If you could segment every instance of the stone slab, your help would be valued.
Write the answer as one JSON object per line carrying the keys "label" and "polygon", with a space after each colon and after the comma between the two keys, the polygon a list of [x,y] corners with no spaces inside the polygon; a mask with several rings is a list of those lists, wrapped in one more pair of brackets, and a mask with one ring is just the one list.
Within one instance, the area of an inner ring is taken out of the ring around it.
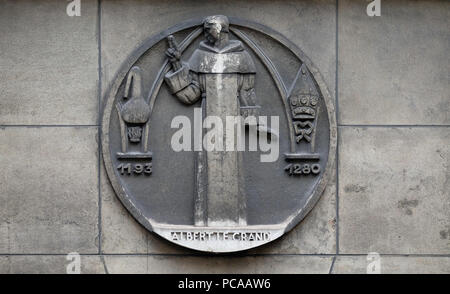
{"label": "stone slab", "polygon": [[0,203],[0,253],[67,253],[75,251],[81,253],[98,253],[98,191],[97,128],[47,127],[8,127],[0,129],[0,179]]}
{"label": "stone slab", "polygon": [[148,38],[180,22],[194,18],[201,16],[220,14],[243,18],[263,24],[281,33],[301,48],[306,55],[311,59],[322,74],[333,98],[335,79],[335,58],[336,4],[334,0],[297,1],[284,1],[280,2],[266,1],[238,1],[234,0],[228,1],[186,1],[180,0],[167,2],[162,0],[148,2],[142,1],[108,1],[102,2],[102,45],[103,91],[111,83],[122,62],[126,59],[129,54]]}
{"label": "stone slab", "polygon": [[345,127],[340,129],[339,162],[339,229],[340,253],[351,254],[366,254],[373,251],[382,254],[448,254],[450,250],[450,132],[449,127],[423,128],[403,128],[389,127],[355,128]]}
{"label": "stone slab", "polygon": [[369,17],[366,13],[367,1],[343,0],[338,3],[339,33],[338,55],[339,65],[338,71],[339,87],[339,122],[343,124],[381,124],[446,125],[450,124],[450,95],[448,52],[450,51],[450,33],[448,21],[450,17],[450,1],[382,1],[381,16]]}
{"label": "stone slab", "polygon": [[106,256],[105,259],[107,269],[109,273],[139,273],[162,274],[264,274],[275,273],[279,274],[286,273],[328,273],[331,265],[332,257],[296,256],[269,256],[247,257],[198,257],[176,256],[166,256],[129,256],[125,257],[115,256]]}
{"label": "stone slab", "polygon": [[67,1],[33,1],[0,1],[0,52],[0,81],[1,104],[0,111],[0,125],[62,125],[91,125],[97,123],[98,113],[98,51],[97,28],[97,1],[82,1],[81,10],[81,16],[69,17],[66,13]]}
{"label": "stone slab", "polygon": [[[410,257],[402,256],[380,256],[380,273],[383,274],[450,274],[450,257],[418,257],[408,256]],[[337,274],[367,274],[367,266],[371,263],[367,261],[365,256],[352,257],[348,256],[345,257],[341,256],[336,259],[332,273]]]}
{"label": "stone slab", "polygon": [[250,254],[330,254],[336,253],[336,177],[333,175],[323,194],[318,202],[305,219],[289,232],[278,239],[268,244],[247,252]]}
{"label": "stone slab", "polygon": [[148,231],[138,223],[122,204],[114,192],[108,179],[102,161],[101,166],[101,186],[102,208],[102,252],[108,254],[141,254],[186,253],[193,252],[175,245]]}
{"label": "stone slab", "polygon": [[[0,274],[65,274],[70,273],[71,268],[70,266],[71,260],[66,259],[66,255],[26,255],[24,256],[4,256],[0,257]],[[101,274],[106,272],[100,256],[82,256],[80,258],[80,274]],[[69,266],[69,272],[67,269]]]}

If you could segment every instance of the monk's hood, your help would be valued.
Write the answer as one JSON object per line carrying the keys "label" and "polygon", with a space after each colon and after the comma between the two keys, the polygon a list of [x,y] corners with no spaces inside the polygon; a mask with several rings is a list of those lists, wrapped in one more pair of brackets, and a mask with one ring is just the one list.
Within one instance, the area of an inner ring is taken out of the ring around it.
{"label": "monk's hood", "polygon": [[237,40],[231,40],[229,44],[220,50],[216,48],[209,46],[205,42],[201,42],[199,48],[195,50],[188,62],[190,70],[197,73],[256,73],[255,66],[251,57],[247,51],[244,48],[241,42]]}

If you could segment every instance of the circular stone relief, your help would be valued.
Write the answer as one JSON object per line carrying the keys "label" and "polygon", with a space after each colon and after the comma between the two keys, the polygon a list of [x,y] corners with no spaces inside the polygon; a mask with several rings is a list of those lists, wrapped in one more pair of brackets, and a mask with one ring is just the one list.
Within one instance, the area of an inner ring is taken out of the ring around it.
{"label": "circular stone relief", "polygon": [[301,50],[280,34],[263,25],[244,20],[219,15],[184,22],[151,37],[126,60],[117,74],[106,95],[102,125],[103,157],[108,175],[115,192],[129,212],[147,229],[172,242],[192,249],[211,252],[231,252],[249,249],[275,240],[298,224],[318,201],[332,173],[336,142],[336,128],[333,102],[320,74]]}

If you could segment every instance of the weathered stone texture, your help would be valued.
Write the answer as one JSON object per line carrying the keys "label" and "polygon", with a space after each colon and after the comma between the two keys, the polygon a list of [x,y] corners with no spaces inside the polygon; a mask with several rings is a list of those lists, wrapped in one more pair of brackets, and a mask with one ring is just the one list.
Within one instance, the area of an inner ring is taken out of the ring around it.
{"label": "weathered stone texture", "polygon": [[450,1],[382,1],[380,17],[368,17],[366,13],[367,1],[344,0],[339,2],[338,60],[339,64],[339,122],[345,124],[450,124],[450,91],[448,53],[450,49],[450,29],[448,20],[450,19]]}
{"label": "weathered stone texture", "polygon": [[[450,97],[448,64],[450,1],[382,1],[382,16],[369,18],[366,14],[367,1],[338,0],[338,24],[336,28],[336,0],[300,1],[131,1],[101,1],[101,24],[98,18],[98,1],[82,1],[82,17],[67,17],[65,1],[0,1],[0,125],[56,125],[52,127],[0,127],[0,255],[0,273],[66,273],[66,254],[74,251],[91,254],[81,256],[81,273],[329,273],[333,256],[309,256],[309,254],[336,254],[336,231],[339,231],[339,254],[359,254],[359,256],[337,256],[332,273],[366,273],[366,253],[374,251],[395,256],[381,255],[381,273],[450,273],[450,180]],[[99,37],[101,37],[102,95],[126,57],[147,38],[179,22],[195,17],[199,9],[206,15],[219,13],[250,19],[282,33],[300,47],[322,73],[330,93],[334,96],[337,61],[339,123],[346,125],[339,128],[339,175],[329,185],[317,205],[299,225],[279,240],[236,256],[192,256],[193,252],[165,241],[142,228],[124,208],[114,193],[98,158],[97,127],[57,127],[61,125],[95,125],[100,115],[98,107],[98,79]],[[99,240],[99,184],[101,194],[101,240]],[[336,184],[339,188],[339,219],[336,215]],[[336,32],[338,37],[338,58],[336,59]],[[99,242],[104,256],[97,255]],[[438,127],[426,127],[422,125],[443,125]],[[370,125],[366,128],[351,125]]]}
{"label": "weathered stone texture", "polygon": [[102,3],[102,44],[103,90],[111,82],[122,61],[126,59],[136,47],[150,37],[180,22],[197,17],[200,10],[203,16],[213,15],[218,13],[230,16],[239,17],[260,23],[280,32],[302,49],[305,54],[313,61],[323,75],[330,92],[334,97],[335,73],[335,48],[336,4],[334,0],[298,1],[238,1],[234,0],[226,1],[215,0],[189,1],[177,0],[168,2],[163,0],[149,1],[131,1],[106,1]]}
{"label": "weathered stone texture", "polygon": [[[70,273],[74,270],[71,266],[71,260],[66,259],[66,255],[54,255],[50,256],[46,255],[25,255],[23,256],[4,256],[0,257],[0,273],[5,274],[63,274]],[[104,263],[102,261],[102,257],[98,256],[80,256],[80,274],[100,274],[105,273]]]}
{"label": "weathered stone texture", "polygon": [[98,62],[97,21],[97,1],[82,1],[81,17],[69,17],[66,13],[66,1],[33,1],[0,1],[0,91],[1,95],[0,110],[0,124],[14,125],[27,124],[82,124],[87,125],[96,123],[98,115]]}
{"label": "weathered stone texture", "polygon": [[[450,274],[450,257],[413,257],[391,256],[380,256],[380,273],[383,274]],[[367,261],[365,256],[349,257],[351,256],[341,256],[337,258],[333,268],[333,273],[338,274],[363,274],[367,273],[367,266],[371,263]]]}
{"label": "weathered stone texture", "polygon": [[149,232],[137,222],[121,203],[113,190],[107,177],[105,169],[102,164],[101,173],[101,185],[102,207],[102,252],[108,254],[140,254],[184,253],[192,253],[192,251],[183,248],[166,241],[154,234]]}
{"label": "weathered stone texture", "polygon": [[269,256],[247,257],[198,257],[176,256],[150,256],[148,257],[136,256],[123,257],[119,256],[107,256],[105,259],[107,269],[109,273],[153,273],[176,274],[238,274],[253,273],[257,274],[272,273],[276,273],[280,274],[287,273],[328,273],[330,268],[332,259],[331,257],[302,256]]}
{"label": "weathered stone texture", "polygon": [[340,128],[339,177],[340,253],[365,254],[372,252],[395,254],[448,254],[450,250],[450,151],[449,147],[450,137],[450,129],[445,127],[441,128],[394,128],[344,128]]}
{"label": "weathered stone texture", "polygon": [[78,128],[66,127],[62,128],[46,127],[9,127],[0,129],[0,163],[1,168],[0,177],[0,253],[68,253],[74,251],[81,253],[98,253],[98,186],[96,128]]}
{"label": "weathered stone texture", "polygon": [[321,198],[316,205],[300,224],[279,239],[260,247],[249,251],[249,255],[254,253],[273,254],[334,254],[336,250],[336,177],[332,176]]}
{"label": "weathered stone texture", "polygon": [[[278,3],[266,2],[233,1],[232,5],[217,1],[177,1],[170,3],[163,1],[144,2],[140,1],[102,2],[102,51],[103,85],[104,91],[124,59],[146,39],[179,22],[196,17],[197,11],[201,8],[204,15],[220,13],[249,19],[267,25],[280,32],[297,44],[313,61],[324,76],[330,93],[334,93],[335,69],[335,1],[314,1],[308,5],[300,1]],[[105,175],[102,186],[102,198],[107,201],[103,206],[103,252],[108,253],[125,253],[129,252],[144,253],[193,252],[173,245],[166,245],[162,239],[144,231],[118,201]],[[330,184],[325,195],[320,199],[318,204],[303,222],[280,240],[256,250],[253,252],[288,253],[335,253],[335,221],[335,186]],[[277,12],[268,17],[261,12],[266,9]],[[157,15],[165,15],[171,13],[171,19],[159,18],[156,24]],[[292,20],[289,24],[282,22],[287,16]],[[308,42],[298,42],[307,38]]]}

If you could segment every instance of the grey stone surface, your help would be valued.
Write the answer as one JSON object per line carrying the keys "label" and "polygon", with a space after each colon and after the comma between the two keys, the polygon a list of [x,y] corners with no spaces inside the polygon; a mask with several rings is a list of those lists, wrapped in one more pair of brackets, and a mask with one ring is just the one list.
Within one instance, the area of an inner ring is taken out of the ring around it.
{"label": "grey stone surface", "polygon": [[[380,256],[380,273],[383,274],[450,274],[450,257],[418,257],[408,256],[410,257],[402,256]],[[366,259],[366,256],[341,256],[337,258],[333,268],[333,273],[338,274],[363,274],[367,273],[367,267],[369,264]]]}
{"label": "grey stone surface", "polygon": [[[102,217],[102,252],[106,254],[118,253],[123,254],[164,254],[170,253],[187,254],[194,252],[173,244],[147,231],[140,225],[122,205],[111,187],[105,171],[102,166],[101,173]],[[304,220],[296,227],[281,238],[264,246],[248,251],[248,254],[330,254],[336,253],[336,236],[335,177],[333,177],[320,200]]]}
{"label": "grey stone surface", "polygon": [[[266,25],[281,33],[300,47],[307,56],[311,59],[322,74],[332,96],[334,97],[335,65],[335,19],[336,9],[334,0],[297,1],[238,1],[234,0],[228,1],[185,1],[181,0],[171,1],[158,0],[150,2],[138,1],[105,1],[102,5],[102,47],[103,91],[113,79],[123,60],[127,58],[134,49],[148,38],[180,22],[197,17],[200,10],[204,16],[219,14],[240,17]],[[270,10],[270,14],[262,12]]]}
{"label": "grey stone surface", "polygon": [[0,129],[0,164],[2,168],[0,172],[1,181],[0,186],[0,253],[67,253],[75,251],[82,253],[98,253],[97,243],[98,228],[98,186],[96,128],[76,128],[66,127],[62,128],[44,127],[8,127]]}
{"label": "grey stone surface", "polygon": [[[238,225],[242,222],[246,224],[246,219],[242,221],[241,205],[243,201],[240,196],[239,177],[239,152],[207,152],[206,156],[207,176],[208,182],[206,186],[207,192],[206,209],[208,216],[207,225],[218,226],[234,226]],[[206,84],[206,96],[209,102],[206,105],[206,116],[213,115],[218,117],[224,122],[227,115],[239,115],[239,108],[236,94],[238,91],[237,75],[223,74],[211,74],[205,76]],[[222,140],[227,140],[227,134],[225,130]],[[236,148],[236,144],[232,147]]]}
{"label": "grey stone surface", "polygon": [[450,250],[450,151],[449,147],[450,129],[445,127],[427,128],[418,127],[414,128],[345,128],[340,128],[339,165],[339,212],[340,252],[353,254],[373,252],[395,254],[448,254]]}
{"label": "grey stone surface", "polygon": [[101,175],[102,219],[102,253],[127,254],[182,253],[191,253],[193,252],[166,241],[154,234],[149,232],[137,222],[121,203],[112,188],[107,177],[106,172],[102,162]]}
{"label": "grey stone surface", "polygon": [[367,1],[344,0],[339,2],[339,57],[339,92],[340,124],[450,124],[450,92],[448,54],[450,50],[450,32],[448,19],[450,18],[450,2],[445,0],[437,1],[383,1],[380,17],[368,17],[366,13]]}
{"label": "grey stone surface", "polygon": [[[332,257],[289,255],[294,254],[335,254],[335,186],[330,184],[318,204],[300,224],[282,238],[257,249],[248,251],[239,256],[192,256],[192,251],[179,247],[149,233],[125,210],[114,193],[103,170],[101,176],[102,216],[102,252],[121,254],[116,256],[98,256],[98,187],[97,128],[36,128],[8,127],[0,129],[0,255],[0,273],[65,273],[68,262],[65,254],[74,251],[95,255],[81,256],[81,273],[144,273],[284,273],[329,273]],[[340,127],[339,214],[340,254],[361,254],[360,256],[337,256],[332,273],[366,273],[366,253],[373,251],[389,254],[422,254],[426,256],[381,256],[381,273],[450,273],[450,216],[449,157],[450,127],[380,128],[360,128]],[[339,0],[339,116],[341,124],[450,124],[448,70],[449,32],[449,1],[382,1],[382,16],[370,18],[365,13],[368,1]],[[66,1],[0,1],[0,125],[19,124],[95,124],[98,118],[97,99],[98,74],[97,1],[82,0],[82,16],[70,18],[66,14]],[[298,1],[170,1],[102,1],[102,35],[103,91],[107,87],[121,63],[145,39],[176,23],[194,17],[199,8],[207,15],[220,13],[241,17],[245,15],[253,21],[265,24],[286,35],[310,57],[324,76],[333,97],[335,76],[336,0]],[[130,256],[137,253],[156,256]]]}
{"label": "grey stone surface", "polygon": [[239,274],[252,273],[256,274],[273,273],[328,273],[331,265],[332,257],[304,256],[269,256],[247,257],[198,257],[176,256],[105,256],[106,267],[109,273],[149,273],[178,274],[217,274],[221,273],[226,274]]}
{"label": "grey stone surface", "polygon": [[[296,233],[292,233],[291,237],[284,241],[282,247],[277,248],[276,245],[267,247],[263,252],[299,252],[314,253],[318,252],[335,253],[335,208],[334,195],[335,186],[332,186],[329,190],[332,196],[326,200],[324,206],[315,214],[316,218],[312,216],[308,219],[313,219],[314,231],[309,234],[303,230],[300,233],[303,240],[298,243],[299,235],[299,230],[296,230]],[[118,242],[127,248],[131,246],[133,252],[135,251],[140,252],[148,250],[145,240],[140,233],[137,242],[130,242],[133,238],[125,238],[119,241],[122,237],[117,234],[112,232],[116,230],[120,230],[126,226],[125,223],[129,224],[131,223],[135,224],[134,220],[124,222],[120,221],[116,214],[113,213],[107,216],[110,222],[105,226],[109,227],[103,231],[110,236],[104,238],[104,245],[108,244],[116,244]],[[105,252],[121,252],[121,246],[113,245],[111,249],[105,250]],[[126,230],[122,236],[126,236],[130,230]],[[125,215],[129,218],[125,211],[121,209]],[[105,239],[110,237],[110,242]],[[325,212],[325,216],[320,214]],[[137,227],[133,224],[133,228]],[[110,227],[112,231],[108,231]],[[135,232],[134,228],[132,231]]]}
{"label": "grey stone surface", "polygon": [[[103,152],[108,171],[115,190],[122,201],[139,221],[150,230],[154,231],[162,236],[173,238],[173,236],[167,235],[168,228],[163,226],[159,227],[156,222],[181,225],[192,224],[192,209],[189,207],[192,206],[191,194],[189,189],[192,188],[192,184],[183,186],[177,194],[173,189],[169,189],[173,187],[180,187],[179,183],[190,175],[191,167],[177,160],[175,156],[168,156],[167,160],[161,160],[162,151],[157,149],[159,145],[163,150],[167,150],[167,145],[163,140],[169,136],[167,130],[161,131],[160,123],[167,126],[167,117],[171,117],[170,112],[174,109],[173,104],[168,110],[160,111],[153,111],[164,115],[163,119],[155,119],[149,124],[154,128],[150,130],[150,142],[155,142],[151,149],[154,151],[155,157],[153,163],[154,170],[164,170],[168,172],[169,168],[175,169],[165,175],[159,172],[155,172],[154,175],[147,180],[141,181],[135,177],[119,176],[116,179],[115,173],[116,169],[121,163],[116,160],[115,156],[109,157],[117,150],[121,148],[122,152],[125,152],[124,144],[117,135],[112,135],[119,129],[117,121],[113,121],[109,123],[111,107],[115,96],[116,99],[122,99],[123,93],[117,91],[117,82],[109,96],[109,100],[103,120],[103,132],[105,135],[103,143]],[[278,171],[282,170],[287,166],[281,158],[276,166],[270,166],[270,171],[283,179],[280,181],[273,176],[267,176],[268,172],[264,173],[267,179],[262,180],[264,176],[258,173],[263,168],[250,168],[244,172],[247,175],[253,174],[258,181],[252,183],[253,187],[264,187],[262,192],[252,188],[253,196],[247,203],[247,208],[252,205],[260,210],[248,209],[248,214],[249,224],[259,225],[260,224],[276,224],[278,232],[274,233],[271,239],[277,238],[283,231],[283,226],[287,226],[287,222],[282,224],[281,222],[288,215],[294,213],[298,213],[298,217],[288,221],[292,224],[288,226],[291,228],[302,218],[308,213],[310,209],[319,197],[325,187],[323,184],[318,185],[318,189],[321,193],[311,193],[314,186],[313,181],[320,181],[320,177],[310,177],[304,180],[308,183],[309,187],[304,187],[301,192],[310,197],[315,197],[311,201],[305,200],[298,195],[300,186],[303,182],[296,181],[294,177],[287,179],[282,171],[281,176]],[[223,185],[215,188],[211,182],[208,186],[208,193],[214,201],[208,201],[208,217],[211,222],[211,211],[215,213],[224,209],[224,205],[219,209],[211,204],[218,202],[224,204],[223,199],[216,191],[223,190]],[[319,128],[320,129],[322,146],[329,142],[327,134],[328,122],[323,122],[323,119]],[[139,60],[139,67],[146,68],[146,71],[151,73],[158,67],[150,66],[153,62],[150,60]],[[215,87],[210,87],[207,85],[215,85],[216,80],[208,80],[210,76],[206,75],[206,93],[211,92],[210,99],[218,95],[213,91]],[[230,80],[225,79],[223,86],[230,85],[230,93],[222,100],[227,101],[230,95],[235,95],[237,89],[231,87],[233,84],[236,88],[230,77]],[[224,172],[223,169],[218,168],[216,173],[209,173],[207,178],[211,179],[220,178]],[[143,55],[146,57],[153,56],[153,51],[148,50],[148,45],[140,48],[141,52],[147,52]],[[229,185],[230,193],[237,196],[236,191],[237,180],[236,183]],[[208,172],[212,171],[215,164],[213,164],[208,155]],[[221,214],[214,216],[214,225],[218,224],[215,219],[219,218],[221,223],[225,215]],[[236,165],[235,160],[230,158],[230,162],[227,157],[226,161],[228,167]],[[322,93],[327,99],[327,107],[331,99],[326,91],[321,89]],[[206,244],[202,250],[212,251],[216,248]],[[329,166],[334,160],[334,151],[329,154]],[[231,209],[225,208],[234,212],[236,209],[237,202],[232,201],[234,205],[230,205]],[[237,113],[236,104],[232,110],[230,104],[230,108],[226,113]],[[156,57],[162,61],[164,54],[159,49],[159,53]],[[333,129],[332,134],[335,134],[334,124],[334,119],[330,119],[331,128]],[[278,196],[281,192],[287,196],[281,202]],[[273,103],[273,94],[266,97],[269,102],[268,104]],[[295,205],[304,205],[308,207],[300,211]],[[166,95],[161,101],[174,101]],[[326,160],[323,156],[324,160],[319,161],[323,170]],[[178,76],[166,75],[166,80],[174,78],[179,77]],[[161,44],[157,45],[160,49],[165,47],[164,39]],[[151,80],[144,76],[142,77],[149,85]],[[225,159],[213,158],[214,162],[220,162]],[[122,78],[126,71],[122,71],[119,77],[119,82]],[[169,184],[168,179],[177,179],[177,181]],[[248,248],[247,246],[238,245],[240,250]],[[212,111],[208,103],[206,107],[208,113]],[[315,86],[311,84],[309,88],[305,86],[306,90],[312,91],[311,88]],[[319,79],[316,81],[323,87],[324,83]],[[276,92],[276,90],[266,91],[264,87],[264,93]],[[235,248],[227,248],[226,251],[235,251]],[[316,149],[318,153],[327,152],[328,150],[325,151]],[[281,91],[282,100],[286,98],[282,94],[286,91]],[[190,245],[191,248],[200,248],[196,245]],[[198,91],[196,97],[189,97],[189,100],[198,97]],[[159,184],[163,184],[162,188],[157,189]],[[279,45],[268,46],[271,51],[273,46],[281,46]],[[191,154],[183,153],[185,158]],[[122,140],[126,139],[125,135],[121,135]],[[277,60],[279,56],[275,54],[274,58]],[[155,166],[162,163],[166,166]],[[324,177],[328,178],[329,170]],[[262,83],[259,79],[259,85],[269,83]],[[114,145],[110,145],[110,141],[114,141]],[[217,251],[225,251],[225,249],[217,249]],[[290,67],[292,64],[288,64],[284,67]],[[133,54],[135,59],[139,55]],[[153,191],[157,191],[162,193],[153,193]],[[169,211],[172,213],[164,213],[164,211]],[[302,71],[305,76],[307,71]],[[233,217],[233,222],[238,221]],[[260,58],[265,62],[266,58]],[[235,58],[229,60],[235,62]],[[289,181],[292,184],[284,184]],[[230,176],[233,172],[228,171]],[[164,185],[169,186],[168,190]],[[282,210],[284,213],[277,213]],[[264,67],[261,63],[259,67]],[[163,91],[164,95],[168,91]],[[321,110],[325,107],[321,105]],[[330,146],[330,150],[335,149]],[[110,162],[110,158],[115,158]],[[274,207],[278,210],[274,212]],[[116,118],[121,118],[114,116],[110,116]],[[119,183],[116,182],[119,177]],[[254,229],[260,229],[258,226]],[[263,32],[266,30],[261,28]],[[122,126],[122,134],[124,133]],[[326,133],[322,136],[322,132]],[[120,147],[118,143],[122,143]],[[290,150],[294,150],[293,146]],[[182,218],[182,222],[178,221]],[[179,72],[184,74],[184,71]],[[272,107],[266,106],[270,109]],[[262,195],[260,199],[257,198]],[[184,229],[180,227],[177,229]],[[252,47],[250,42],[249,46]],[[240,32],[234,32],[237,34]],[[301,89],[295,89],[297,91]],[[115,111],[113,106],[113,112]],[[235,239],[231,241],[237,241]],[[321,115],[322,118],[325,116]],[[213,111],[215,113],[218,111]]]}
{"label": "grey stone surface", "polygon": [[98,105],[97,91],[98,73],[98,53],[96,32],[97,28],[97,1],[82,1],[81,17],[69,17],[66,13],[66,1],[2,1],[0,3],[0,81],[0,91],[1,95],[0,110],[0,124],[95,124],[97,119]]}
{"label": "grey stone surface", "polygon": [[[71,262],[71,260],[67,260],[65,255],[25,255],[23,256],[4,256],[0,257],[0,274],[67,274],[67,267]],[[100,274],[105,273],[105,269],[101,256],[80,256],[80,274]]]}
{"label": "grey stone surface", "polygon": [[336,178],[334,174],[319,201],[303,221],[298,224],[295,228],[275,241],[261,247],[249,251],[249,254],[313,254],[332,254],[336,253]]}

